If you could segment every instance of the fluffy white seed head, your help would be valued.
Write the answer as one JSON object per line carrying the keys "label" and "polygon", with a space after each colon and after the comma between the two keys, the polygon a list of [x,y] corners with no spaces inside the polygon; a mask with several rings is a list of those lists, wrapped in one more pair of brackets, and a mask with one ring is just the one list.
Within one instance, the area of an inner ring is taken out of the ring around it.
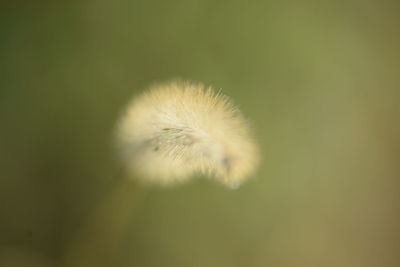
{"label": "fluffy white seed head", "polygon": [[211,88],[205,88],[201,85],[187,82],[174,82],[154,86],[147,92],[132,101],[120,121],[117,128],[117,141],[122,158],[127,166],[128,173],[145,181],[168,184],[186,180],[196,173],[207,175],[230,187],[237,187],[254,172],[259,160],[258,149],[245,118],[226,96],[216,92]]}

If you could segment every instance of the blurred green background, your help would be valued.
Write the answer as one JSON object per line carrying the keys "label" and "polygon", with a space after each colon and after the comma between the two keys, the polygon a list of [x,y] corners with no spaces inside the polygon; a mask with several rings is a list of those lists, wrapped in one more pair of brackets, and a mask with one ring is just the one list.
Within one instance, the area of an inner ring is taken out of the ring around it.
{"label": "blurred green background", "polygon": [[[205,266],[209,267],[260,266],[400,266],[399,178],[400,174],[400,16],[399,1],[358,0],[342,1],[220,1],[203,0],[141,1],[128,0],[106,1],[17,1],[0,2],[0,266]],[[115,122],[130,98],[155,82],[166,81],[177,77],[198,81],[219,88],[233,99],[252,122],[259,140],[263,156],[261,167],[256,176],[238,190],[230,191],[206,179],[198,179],[174,188],[141,188],[121,176],[112,141]]]}

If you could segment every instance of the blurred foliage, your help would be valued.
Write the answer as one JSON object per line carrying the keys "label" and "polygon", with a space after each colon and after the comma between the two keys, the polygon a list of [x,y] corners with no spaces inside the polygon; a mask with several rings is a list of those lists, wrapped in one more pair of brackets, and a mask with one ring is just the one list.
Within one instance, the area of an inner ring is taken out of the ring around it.
{"label": "blurred foliage", "polygon": [[107,221],[92,236],[120,235],[111,251],[92,250],[95,256],[112,258],[111,262],[100,261],[104,266],[399,266],[400,34],[399,1],[236,1],[187,0],[155,1],[3,1],[0,3],[0,266],[61,266],[67,261],[75,240],[86,242],[80,229],[91,229],[88,218],[123,186],[132,187],[98,218],[114,218],[112,213],[120,205],[129,213],[130,193],[138,195],[136,185],[125,184],[112,144],[113,125],[130,97],[144,90],[149,84],[178,77],[211,84],[231,96],[253,123],[263,152],[263,164],[257,176],[237,191],[229,191],[204,179],[173,188],[147,188],[141,201],[132,196],[132,217],[126,216],[122,233],[113,232],[119,217]]}

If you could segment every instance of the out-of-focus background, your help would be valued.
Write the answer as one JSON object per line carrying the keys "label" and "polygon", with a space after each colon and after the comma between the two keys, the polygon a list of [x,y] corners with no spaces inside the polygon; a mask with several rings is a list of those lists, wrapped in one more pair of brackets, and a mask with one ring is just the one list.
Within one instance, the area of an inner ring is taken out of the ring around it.
{"label": "out-of-focus background", "polygon": [[[208,0],[138,1],[127,0],[107,1],[19,1],[1,1],[0,13],[0,266],[24,267],[37,266],[205,266],[209,267],[260,266],[400,266],[400,181],[400,21],[398,1],[375,0],[323,1],[215,1]],[[133,182],[125,181],[112,144],[113,127],[123,108],[132,96],[141,92],[154,82],[167,81],[177,77],[198,81],[219,88],[233,99],[252,122],[262,150],[263,158],[258,174],[237,191],[228,190],[207,179],[198,179],[173,188],[141,188]]]}

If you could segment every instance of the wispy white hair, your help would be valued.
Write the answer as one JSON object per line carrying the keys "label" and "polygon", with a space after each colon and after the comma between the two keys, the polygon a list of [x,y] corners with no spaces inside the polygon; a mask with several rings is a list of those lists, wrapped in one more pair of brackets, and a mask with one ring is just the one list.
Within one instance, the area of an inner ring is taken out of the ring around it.
{"label": "wispy white hair", "polygon": [[117,127],[117,141],[122,158],[125,162],[129,173],[133,176],[146,181],[168,184],[186,180],[197,173],[207,175],[230,187],[237,187],[247,178],[252,175],[259,161],[258,148],[253,138],[247,122],[241,113],[232,103],[227,96],[217,93],[211,88],[206,88],[202,85],[185,82],[172,82],[154,86],[131,102]]}

